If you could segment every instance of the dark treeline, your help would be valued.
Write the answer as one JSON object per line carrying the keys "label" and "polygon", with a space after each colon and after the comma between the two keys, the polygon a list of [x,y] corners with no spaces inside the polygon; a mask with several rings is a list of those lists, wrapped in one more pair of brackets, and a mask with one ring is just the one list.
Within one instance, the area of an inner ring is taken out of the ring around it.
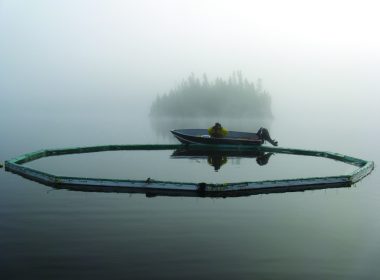
{"label": "dark treeline", "polygon": [[236,71],[230,76],[227,81],[219,78],[214,81],[209,81],[205,73],[200,81],[193,73],[177,87],[168,93],[161,96],[157,96],[151,107],[151,116],[182,117],[211,117],[215,116],[232,117],[245,117],[268,118],[272,118],[271,107],[271,99],[269,94],[262,89],[261,80],[258,80],[256,84],[252,83],[245,79],[240,71]]}

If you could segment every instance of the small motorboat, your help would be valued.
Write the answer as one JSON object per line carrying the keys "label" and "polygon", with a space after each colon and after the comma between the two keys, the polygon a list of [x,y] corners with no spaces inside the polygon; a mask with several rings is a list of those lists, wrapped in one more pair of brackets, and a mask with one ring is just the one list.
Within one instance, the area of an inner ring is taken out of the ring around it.
{"label": "small motorboat", "polygon": [[222,145],[263,145],[265,139],[258,134],[259,133],[248,132],[228,131],[227,136],[223,137],[211,137],[208,133],[208,129],[176,129],[170,131],[181,143],[188,144],[199,144]]}

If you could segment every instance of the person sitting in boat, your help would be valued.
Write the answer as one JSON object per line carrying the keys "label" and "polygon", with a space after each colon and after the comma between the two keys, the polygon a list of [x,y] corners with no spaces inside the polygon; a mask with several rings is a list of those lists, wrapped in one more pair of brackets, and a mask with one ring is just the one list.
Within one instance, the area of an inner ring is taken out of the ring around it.
{"label": "person sitting in boat", "polygon": [[220,123],[217,122],[213,127],[208,128],[208,132],[211,137],[221,138],[227,136],[228,132],[226,129],[222,127]]}
{"label": "person sitting in boat", "polygon": [[260,139],[267,141],[273,145],[276,146],[278,146],[278,142],[270,137],[269,131],[265,128],[261,127],[256,134],[257,134]]}

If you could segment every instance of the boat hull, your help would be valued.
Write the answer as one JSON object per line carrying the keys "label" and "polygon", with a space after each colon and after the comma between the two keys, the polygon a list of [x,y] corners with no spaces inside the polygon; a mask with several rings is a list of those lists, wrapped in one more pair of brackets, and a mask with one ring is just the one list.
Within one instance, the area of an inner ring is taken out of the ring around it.
{"label": "boat hull", "polygon": [[229,131],[228,136],[223,138],[209,137],[207,129],[182,129],[178,130],[171,130],[171,132],[181,143],[186,144],[195,144],[218,145],[253,145],[257,146],[262,145],[264,141],[258,137],[256,133]]}

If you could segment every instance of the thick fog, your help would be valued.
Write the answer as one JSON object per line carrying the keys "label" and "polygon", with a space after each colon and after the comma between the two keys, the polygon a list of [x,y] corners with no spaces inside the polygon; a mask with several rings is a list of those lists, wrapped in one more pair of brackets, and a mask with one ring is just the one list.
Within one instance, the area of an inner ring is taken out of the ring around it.
{"label": "thick fog", "polygon": [[226,77],[238,69],[251,81],[262,78],[264,87],[272,96],[274,117],[292,117],[336,116],[337,108],[343,118],[362,118],[364,112],[374,114],[379,103],[380,43],[378,32],[380,21],[378,14],[380,6],[376,1],[151,1],[92,1],[88,0],[56,1],[34,1],[2,0],[0,5],[0,108],[2,112],[9,111],[14,112],[22,110],[64,112],[79,112],[85,108],[120,110],[147,110],[157,94],[162,94],[169,91],[192,73],[199,76],[205,73],[211,78]]}

